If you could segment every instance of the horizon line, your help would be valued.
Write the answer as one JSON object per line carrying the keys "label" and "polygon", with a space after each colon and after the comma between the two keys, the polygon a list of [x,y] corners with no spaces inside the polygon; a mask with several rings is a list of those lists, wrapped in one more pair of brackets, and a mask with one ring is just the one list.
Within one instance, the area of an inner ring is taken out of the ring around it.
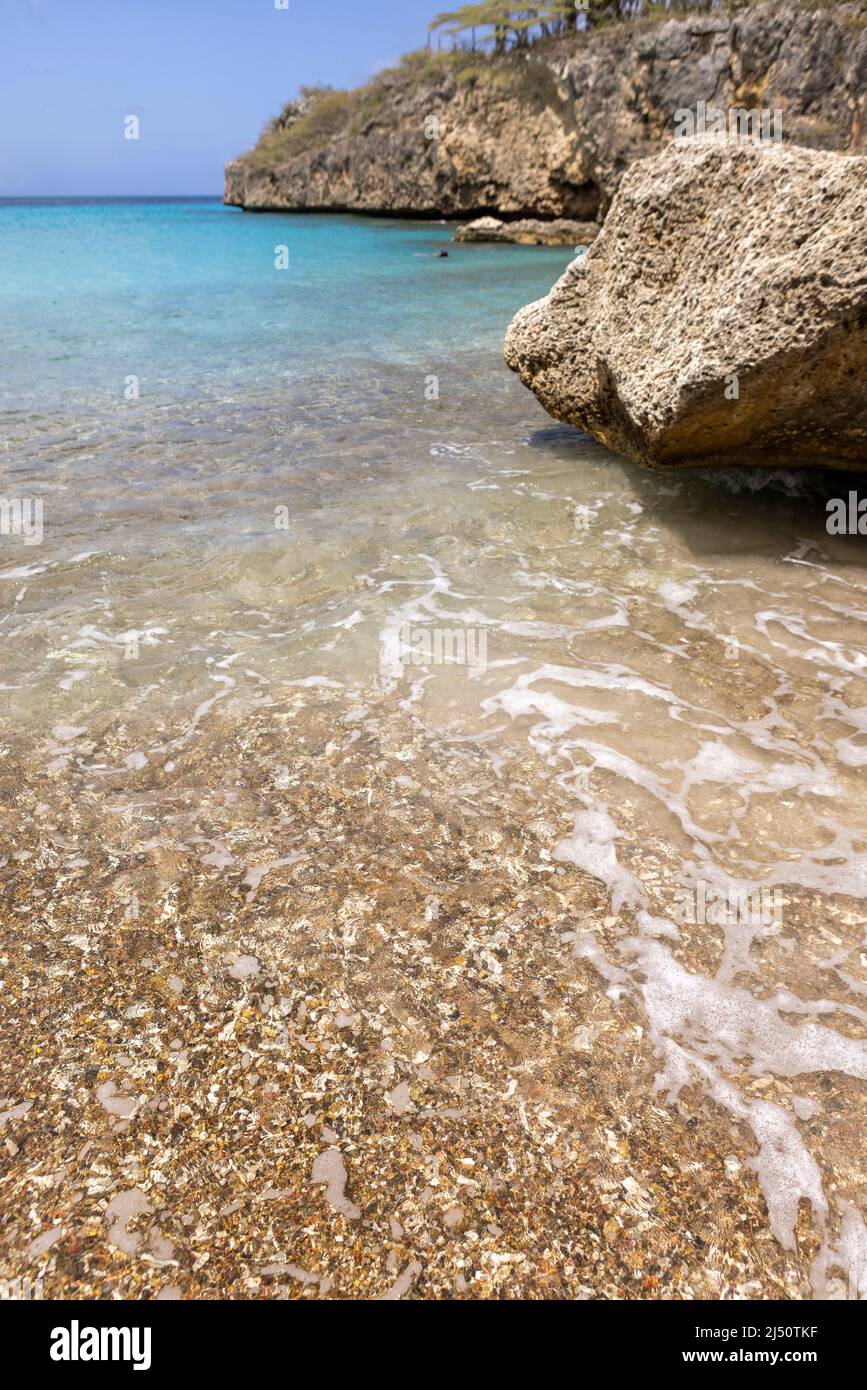
{"label": "horizon line", "polygon": [[44,201],[145,201],[194,199],[199,200],[214,199],[223,200],[223,191],[212,193],[189,193],[173,194],[167,193],[145,194],[45,194],[9,195],[0,193],[0,203]]}

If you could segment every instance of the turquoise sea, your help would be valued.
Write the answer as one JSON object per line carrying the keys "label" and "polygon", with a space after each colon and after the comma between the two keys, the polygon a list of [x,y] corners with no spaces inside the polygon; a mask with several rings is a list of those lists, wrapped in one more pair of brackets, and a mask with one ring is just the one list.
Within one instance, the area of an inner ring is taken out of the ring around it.
{"label": "turquoise sea", "polygon": [[[516,304],[544,293],[571,258],[567,250],[452,245],[453,226],[344,216],[250,215],[208,199],[147,201],[0,202],[0,255],[4,269],[5,355],[2,402],[5,409],[114,411],[128,374],[140,376],[142,395],[153,407],[285,390],[320,373],[327,378],[393,364],[421,365],[447,375],[450,360],[468,351],[491,349],[501,338]],[[438,250],[448,250],[449,262],[434,258]],[[284,246],[286,269],[275,268]]]}
{"label": "turquoise sea", "polygon": [[[393,772],[395,797],[428,795],[433,778],[464,824],[550,837],[539,872],[559,875],[564,908],[555,948],[594,964],[609,1000],[631,999],[659,1065],[658,1087],[672,1103],[687,1084],[751,1135],[772,1236],[789,1251],[801,1196],[812,1203],[818,1235],[810,1278],[819,1293],[833,1274],[864,1278],[867,1234],[853,1204],[859,1176],[824,1115],[819,1075],[867,1076],[867,1049],[858,1036],[858,910],[867,894],[866,567],[856,539],[827,536],[822,488],[788,475],[659,476],[619,460],[584,435],[551,421],[501,361],[503,334],[514,311],[545,293],[570,260],[570,250],[453,244],[450,225],[337,216],[248,215],[212,200],[0,203],[0,464],[6,513],[0,541],[0,744],[11,774],[2,792],[15,837],[1,864],[44,862],[95,877],[103,853],[117,872],[157,849],[242,905],[248,951],[255,948],[263,864],[280,874],[310,837],[298,795],[286,815],[243,788],[253,764],[278,796],[295,769],[319,777],[312,729],[327,708],[325,755],[346,785]],[[702,922],[674,912],[679,896],[730,901],[765,892],[771,916]],[[573,881],[600,883],[612,906],[604,925],[574,914]],[[449,834],[431,830],[429,880],[455,878]],[[40,534],[15,532],[14,502],[40,506]],[[753,1091],[754,1078],[779,1077],[778,1090]],[[296,741],[281,740],[289,704]]]}
{"label": "turquoise sea", "polygon": [[14,494],[43,497],[47,545],[57,557],[115,542],[154,554],[158,536],[171,554],[179,537],[201,558],[213,547],[239,552],[254,537],[273,542],[275,506],[284,505],[315,530],[324,508],[337,508],[329,524],[340,525],[355,473],[412,475],[417,452],[429,469],[429,443],[455,411],[466,421],[497,420],[505,397],[520,401],[530,420],[542,417],[502,366],[499,347],[514,306],[544,292],[570,258],[564,251],[451,245],[451,226],[329,216],[250,216],[210,200],[148,201],[0,202],[3,332],[0,413]]}

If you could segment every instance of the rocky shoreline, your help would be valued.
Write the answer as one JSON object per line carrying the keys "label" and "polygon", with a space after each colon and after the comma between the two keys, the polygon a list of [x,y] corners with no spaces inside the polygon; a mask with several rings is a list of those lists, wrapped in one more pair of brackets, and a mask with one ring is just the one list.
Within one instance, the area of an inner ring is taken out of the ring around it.
{"label": "rocky shoreline", "polygon": [[492,217],[483,217],[459,227],[454,237],[456,243],[499,243],[529,245],[562,245],[589,246],[599,233],[599,225],[594,222],[580,222],[568,219],[554,219],[547,221],[536,219],[521,219],[509,223]]}
{"label": "rocky shoreline", "polygon": [[[741,464],[857,469],[867,467],[867,414],[865,408],[864,160],[867,101],[867,27],[858,4],[818,10],[806,0],[769,1],[730,12],[634,21],[546,39],[498,55],[417,53],[355,92],[305,91],[265,131],[256,148],[227,166],[225,202],[251,210],[330,210],[422,217],[472,217],[455,232],[455,242],[588,247],[545,299],[518,314],[506,339],[506,359],[555,418],[575,425],[634,461],[658,467]],[[723,132],[684,140],[707,122],[722,122]]]}
{"label": "rocky shoreline", "polygon": [[416,54],[353,92],[309,91],[285,107],[252,150],[226,165],[225,203],[251,210],[351,211],[397,216],[597,219],[605,214],[629,165],[658,151],[671,138],[677,112],[703,101],[721,108],[780,108],[785,142],[843,152],[863,152],[867,130],[867,30],[855,3],[819,9],[801,0],[771,1],[726,13],[640,20],[540,42],[530,49],[487,58],[477,54]]}

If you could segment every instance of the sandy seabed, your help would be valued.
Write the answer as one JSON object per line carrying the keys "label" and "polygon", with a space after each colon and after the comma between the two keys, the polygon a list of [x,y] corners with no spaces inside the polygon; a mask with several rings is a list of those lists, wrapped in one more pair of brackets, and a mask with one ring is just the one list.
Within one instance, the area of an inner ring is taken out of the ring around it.
{"label": "sandy seabed", "polygon": [[[614,1001],[592,961],[574,956],[575,933],[586,927],[613,948],[626,929],[598,881],[553,859],[564,810],[526,767],[510,766],[510,816],[503,816],[502,765],[493,767],[481,744],[438,755],[409,720],[378,737],[375,706],[347,724],[345,702],[332,690],[305,688],[273,703],[266,717],[224,706],[203,738],[164,768],[89,793],[68,768],[29,786],[26,749],[6,755],[2,815],[11,873],[3,899],[4,1152],[2,1266],[6,1278],[41,1278],[45,1298],[810,1298],[809,1268],[820,1244],[804,1202],[791,1251],[774,1240],[751,1161],[757,1148],[750,1130],[688,1087],[674,1106],[653,1092],[657,1067],[641,1010],[627,995]],[[855,1084],[835,1075],[816,1079],[827,1119],[815,1121],[812,1143],[839,1170],[856,1150],[861,1121]],[[739,1080],[753,1094],[779,1099],[787,1082],[744,1074]],[[716,943],[685,943],[674,953],[686,963]],[[117,760],[110,744],[93,755]]]}

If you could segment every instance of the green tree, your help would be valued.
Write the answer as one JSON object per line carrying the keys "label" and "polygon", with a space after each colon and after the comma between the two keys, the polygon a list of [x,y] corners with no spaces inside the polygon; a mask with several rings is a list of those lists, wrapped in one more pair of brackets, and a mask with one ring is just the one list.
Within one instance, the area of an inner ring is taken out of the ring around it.
{"label": "green tree", "polygon": [[429,26],[429,33],[437,32],[455,41],[468,32],[472,35],[472,48],[476,48],[476,34],[483,30],[482,43],[491,42],[496,53],[504,52],[510,43],[515,47],[527,47],[535,35],[544,36],[576,28],[577,14],[575,0],[538,0],[517,4],[512,0],[478,0],[459,9],[438,14]]}

